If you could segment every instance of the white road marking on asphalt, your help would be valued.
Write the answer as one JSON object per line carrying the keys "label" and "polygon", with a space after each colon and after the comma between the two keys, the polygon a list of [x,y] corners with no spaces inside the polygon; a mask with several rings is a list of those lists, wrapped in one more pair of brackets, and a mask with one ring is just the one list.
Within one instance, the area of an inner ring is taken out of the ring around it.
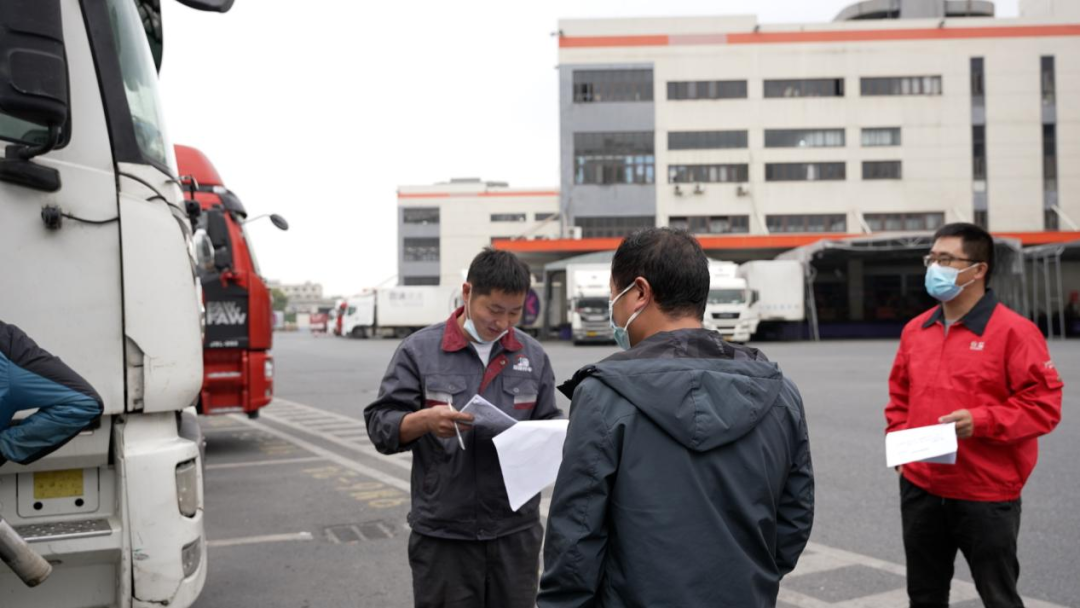
{"label": "white road marking on asphalt", "polygon": [[311,457],[305,457],[281,459],[276,459],[253,461],[243,462],[227,463],[209,464],[204,467],[207,470],[215,470],[241,468],[260,466],[281,465],[316,462],[326,460],[319,456],[313,456]]}
{"label": "white road marking on asphalt", "polygon": [[268,535],[208,541],[206,545],[210,548],[217,548],[257,544],[281,542],[312,541],[314,537],[308,532],[301,532],[299,533]]}
{"label": "white road marking on asphalt", "polygon": [[[238,420],[243,423],[291,443],[303,449],[320,456],[350,470],[406,492],[410,492],[410,482],[386,473],[374,468],[359,464],[344,456],[311,443],[292,434],[247,418]],[[347,447],[353,448],[358,447],[351,444]]]}

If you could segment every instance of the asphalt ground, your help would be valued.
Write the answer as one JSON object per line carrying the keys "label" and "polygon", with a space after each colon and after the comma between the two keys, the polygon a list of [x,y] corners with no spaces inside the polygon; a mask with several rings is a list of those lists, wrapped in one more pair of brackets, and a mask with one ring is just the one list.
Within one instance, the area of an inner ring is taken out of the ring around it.
{"label": "asphalt ground", "polygon": [[[398,342],[390,340],[354,340],[297,333],[275,335],[276,398],[257,421],[237,416],[202,418],[209,442],[205,477],[210,578],[197,607],[411,607],[411,579],[406,555],[409,472],[409,455],[387,457],[375,453],[363,430],[362,409],[375,397],[382,374]],[[817,511],[811,543],[797,570],[783,582],[780,607],[808,608],[832,606],[887,608],[906,606],[896,474],[884,466],[883,409],[887,399],[887,378],[896,347],[895,341],[758,344],[798,384],[806,404],[817,484]],[[1051,350],[1066,385],[1063,423],[1040,443],[1040,461],[1025,490],[1020,540],[1021,590],[1029,607],[1080,606],[1080,486],[1074,464],[1080,462],[1080,424],[1072,415],[1080,401],[1080,341],[1051,343]],[[545,344],[559,380],[567,378],[578,368],[614,352],[614,346],[577,347],[553,341]],[[962,558],[958,559],[953,598],[955,606],[980,606]],[[561,408],[569,403],[560,395]]]}

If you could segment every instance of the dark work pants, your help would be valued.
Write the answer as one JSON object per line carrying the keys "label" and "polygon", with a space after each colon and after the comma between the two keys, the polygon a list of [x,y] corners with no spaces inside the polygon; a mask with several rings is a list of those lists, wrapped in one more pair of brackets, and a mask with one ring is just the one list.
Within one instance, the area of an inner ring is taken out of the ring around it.
{"label": "dark work pants", "polygon": [[978,592],[986,608],[1023,608],[1023,603],[1017,591],[1019,568],[1017,557],[1017,541],[1021,516],[1021,501],[999,502],[982,502],[945,499],[931,494],[901,477],[901,509],[907,568],[907,584],[911,608],[947,608],[957,549],[961,551],[967,560]]}
{"label": "dark work pants", "polygon": [[542,526],[538,523],[530,529],[488,541],[449,540],[412,533],[409,542],[409,558],[413,579],[414,600],[416,608],[535,608],[538,589],[539,555],[543,533]]}

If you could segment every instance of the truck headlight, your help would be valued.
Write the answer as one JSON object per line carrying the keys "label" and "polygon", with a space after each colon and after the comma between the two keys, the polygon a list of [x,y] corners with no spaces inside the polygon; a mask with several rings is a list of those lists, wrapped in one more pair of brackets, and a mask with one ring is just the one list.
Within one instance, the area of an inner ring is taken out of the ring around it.
{"label": "truck headlight", "polygon": [[198,570],[201,563],[202,551],[202,539],[200,538],[186,545],[182,549],[182,563],[184,578],[189,578]]}
{"label": "truck headlight", "polygon": [[264,366],[264,375],[267,380],[273,379],[274,369],[274,365],[272,359],[266,359]]}
{"label": "truck headlight", "polygon": [[178,464],[176,468],[176,475],[177,495],[179,511],[186,517],[192,518],[197,514],[199,500],[198,475],[197,461],[193,459]]}

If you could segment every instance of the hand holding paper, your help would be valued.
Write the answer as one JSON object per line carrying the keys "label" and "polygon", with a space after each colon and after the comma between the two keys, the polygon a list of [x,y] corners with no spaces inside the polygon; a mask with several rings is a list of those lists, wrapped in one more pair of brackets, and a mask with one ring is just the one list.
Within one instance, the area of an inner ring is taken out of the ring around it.
{"label": "hand holding paper", "polygon": [[887,466],[894,467],[913,462],[929,462],[941,464],[955,464],[958,447],[956,425],[955,421],[949,423],[916,428],[893,432],[886,435],[886,452]]}
{"label": "hand holding paper", "polygon": [[464,414],[471,414],[474,418],[472,426],[489,430],[494,434],[501,433],[515,424],[517,420],[505,413],[496,406],[477,394],[459,411]]}

